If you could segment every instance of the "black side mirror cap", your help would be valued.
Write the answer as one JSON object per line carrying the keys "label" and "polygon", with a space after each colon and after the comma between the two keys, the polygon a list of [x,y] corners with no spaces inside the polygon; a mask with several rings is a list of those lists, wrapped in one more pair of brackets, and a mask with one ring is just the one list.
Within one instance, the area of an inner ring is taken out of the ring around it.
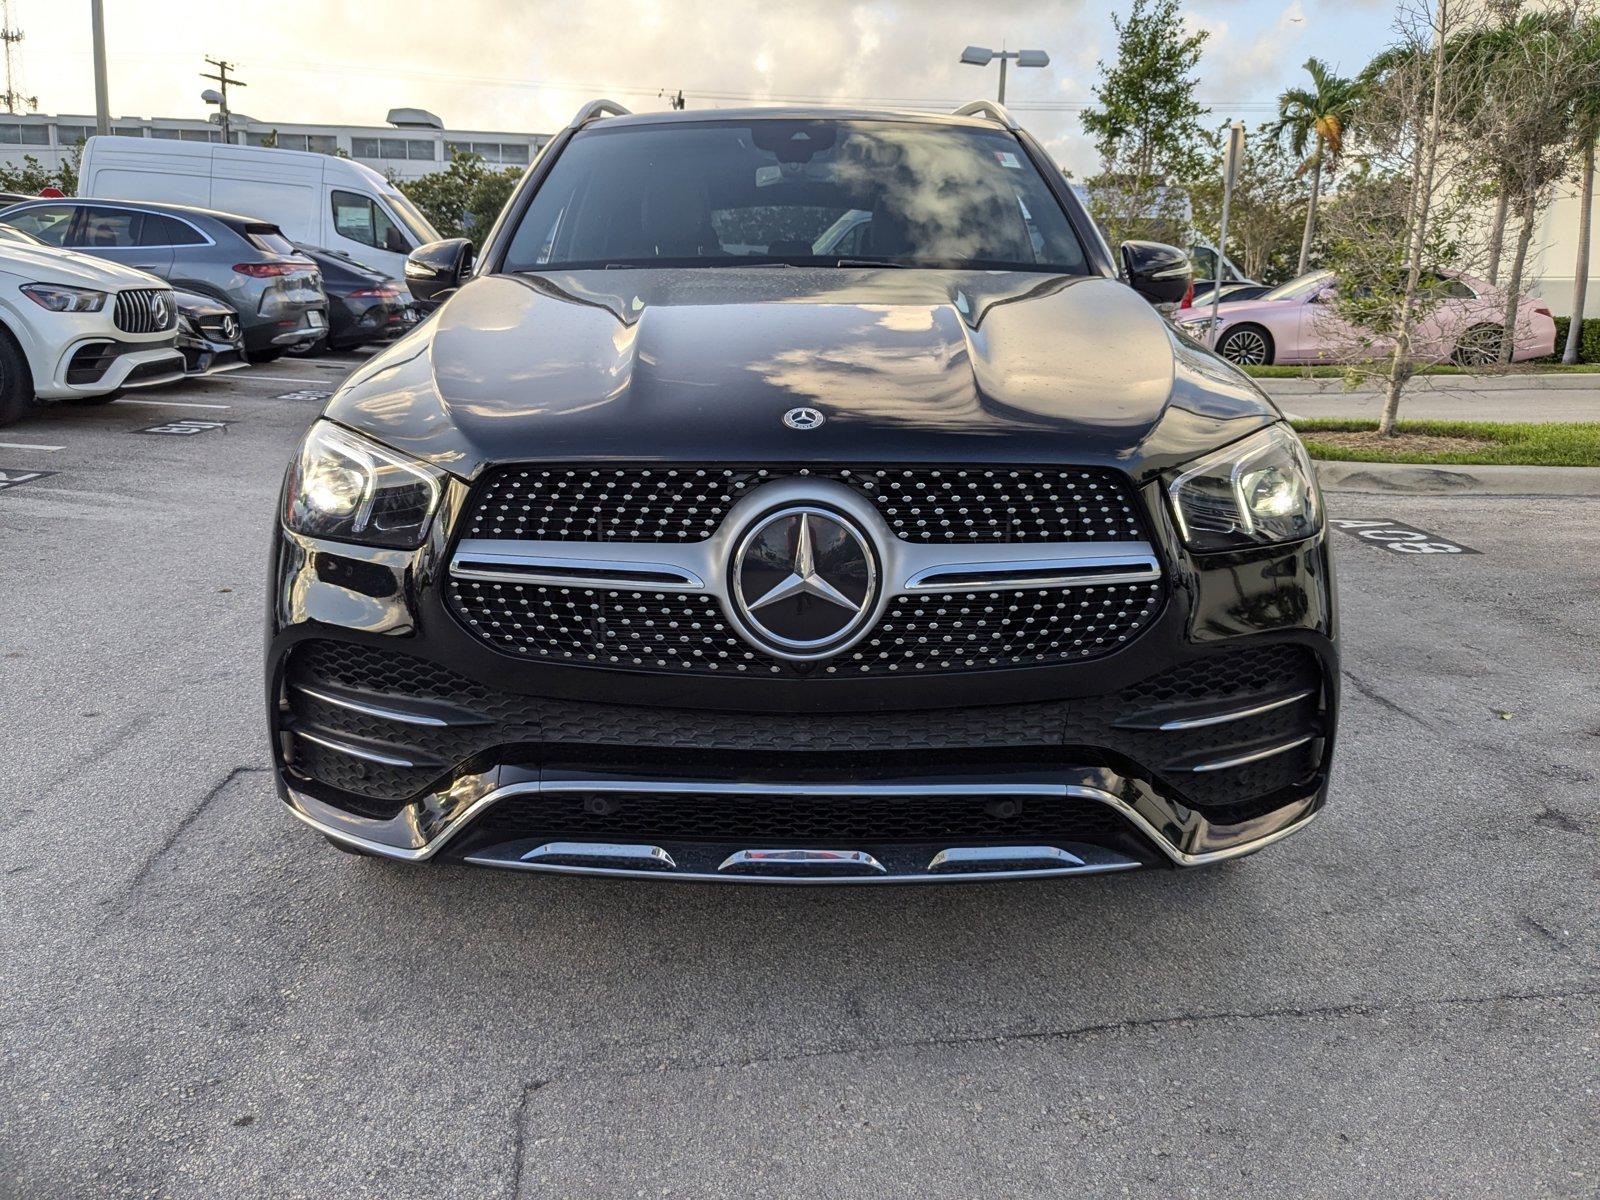
{"label": "black side mirror cap", "polygon": [[1121,244],[1120,250],[1123,267],[1128,284],[1153,304],[1175,304],[1182,301],[1192,283],[1192,265],[1187,252],[1175,246],[1147,241],[1126,241]]}
{"label": "black side mirror cap", "polygon": [[411,252],[406,261],[404,269],[405,281],[415,300],[424,305],[438,304],[462,284],[472,267],[474,243],[464,238],[450,238],[426,244]]}

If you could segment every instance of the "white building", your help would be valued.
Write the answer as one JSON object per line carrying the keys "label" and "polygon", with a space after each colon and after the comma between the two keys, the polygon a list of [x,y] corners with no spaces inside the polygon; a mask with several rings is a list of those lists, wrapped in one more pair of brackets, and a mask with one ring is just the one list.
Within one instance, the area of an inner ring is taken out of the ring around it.
{"label": "white building", "polygon": [[[1546,210],[1535,231],[1527,274],[1534,281],[1527,290],[1546,300],[1555,316],[1571,316],[1580,211],[1577,183],[1565,185]],[[1599,317],[1600,293],[1600,193],[1591,208],[1591,252],[1585,304],[1587,318]],[[1517,225],[1513,219],[1507,230],[1506,261],[1514,253]]]}
{"label": "white building", "polygon": [[[407,180],[446,168],[452,151],[471,151],[493,165],[523,168],[551,136],[544,134],[445,129],[439,117],[420,109],[400,108],[389,111],[387,126],[377,127],[261,121],[238,113],[231,116],[232,140],[242,145],[268,145],[333,154],[340,152],[396,179]],[[94,117],[78,115],[0,114],[0,161],[18,167],[29,154],[52,169],[96,132]],[[112,121],[111,131],[117,135],[185,140],[222,141],[221,129],[211,120],[123,117]]]}

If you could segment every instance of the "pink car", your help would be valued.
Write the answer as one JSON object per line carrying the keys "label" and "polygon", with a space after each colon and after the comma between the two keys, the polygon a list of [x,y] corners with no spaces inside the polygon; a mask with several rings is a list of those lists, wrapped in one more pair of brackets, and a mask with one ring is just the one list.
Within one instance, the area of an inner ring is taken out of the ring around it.
{"label": "pink car", "polygon": [[[1242,365],[1343,363],[1380,357],[1385,351],[1381,345],[1362,345],[1359,334],[1326,302],[1336,283],[1332,272],[1320,271],[1301,276],[1254,300],[1220,304],[1216,340],[1206,337],[1210,307],[1180,310],[1176,323],[1197,340],[1213,345],[1221,356]],[[1439,272],[1437,279],[1449,296],[1419,325],[1414,339],[1420,357],[1434,362],[1479,365],[1497,362],[1505,294],[1485,281],[1455,272]],[[1524,297],[1519,303],[1514,339],[1513,362],[1539,358],[1554,353],[1555,323],[1545,302]]]}

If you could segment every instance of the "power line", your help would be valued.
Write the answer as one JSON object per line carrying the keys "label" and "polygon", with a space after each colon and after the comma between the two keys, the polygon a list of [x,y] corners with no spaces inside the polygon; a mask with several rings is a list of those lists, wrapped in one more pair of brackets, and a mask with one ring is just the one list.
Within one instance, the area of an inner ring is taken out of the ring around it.
{"label": "power line", "polygon": [[[793,92],[757,92],[720,89],[680,88],[695,100],[715,103],[781,103],[879,106],[946,111],[969,101],[968,93],[946,97],[867,94],[832,94]],[[652,100],[664,98],[664,88],[610,82],[539,80],[486,75],[402,69],[404,77],[454,84],[495,87],[524,91],[567,92],[591,96],[604,95]],[[392,80],[397,73],[394,67],[298,60],[251,59],[251,70],[283,74],[335,74],[369,76]],[[1007,105],[1015,112],[1071,114],[1096,106],[1095,100],[1075,97],[1054,99],[1019,99]],[[1277,112],[1276,100],[1199,99],[1201,104],[1215,113]],[[179,59],[184,55],[155,53],[142,57]]]}

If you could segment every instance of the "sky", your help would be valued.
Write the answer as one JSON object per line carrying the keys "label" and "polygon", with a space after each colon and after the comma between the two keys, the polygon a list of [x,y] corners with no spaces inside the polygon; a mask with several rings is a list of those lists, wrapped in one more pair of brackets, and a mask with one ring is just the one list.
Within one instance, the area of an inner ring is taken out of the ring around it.
{"label": "sky", "polygon": [[[873,0],[603,0],[149,0],[105,0],[111,112],[116,116],[202,117],[203,57],[229,59],[248,86],[233,98],[234,110],[265,121],[382,124],[390,107],[417,106],[438,113],[448,128],[548,132],[561,127],[585,100],[607,95],[638,111],[666,106],[660,95],[682,89],[690,109],[733,106],[767,99],[946,108],[995,93],[997,69],[960,65],[956,59],[967,44],[1046,50],[1053,60],[1048,68],[1010,71],[1007,103],[1070,171],[1090,173],[1095,157],[1079,126],[1079,110],[1091,98],[1097,62],[1114,52],[1111,11],[1125,11],[1130,0]],[[1238,117],[1253,125],[1269,116],[1277,93],[1305,77],[1301,66],[1312,53],[1353,74],[1389,39],[1394,0],[1189,0],[1183,19],[1211,33],[1200,67],[1199,95],[1217,122]],[[9,0],[12,27],[25,35],[14,51],[21,93],[35,95],[41,112],[91,114],[95,108],[88,0]]]}

